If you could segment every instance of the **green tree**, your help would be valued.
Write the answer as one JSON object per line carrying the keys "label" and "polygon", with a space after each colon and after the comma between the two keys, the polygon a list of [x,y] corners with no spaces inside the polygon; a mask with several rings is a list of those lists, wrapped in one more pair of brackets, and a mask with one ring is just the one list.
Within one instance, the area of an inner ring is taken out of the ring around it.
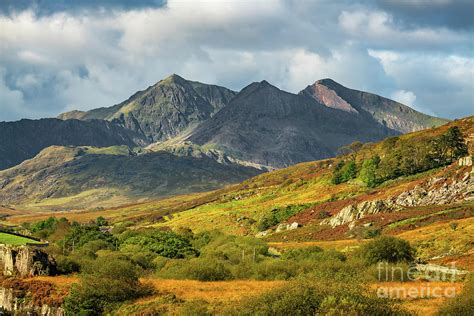
{"label": "green tree", "polygon": [[410,262],[414,260],[415,251],[408,242],[402,239],[390,236],[382,236],[369,242],[363,246],[360,251],[361,256],[370,264],[373,264],[379,262],[387,262],[391,263],[404,262]]}
{"label": "green tree", "polygon": [[351,160],[342,168],[341,173],[342,171],[342,182],[346,182],[351,179],[354,179],[357,175],[357,167],[355,161],[356,160]]}
{"label": "green tree", "polygon": [[452,163],[456,159],[467,154],[468,150],[466,145],[462,134],[458,127],[450,127],[447,132],[442,135],[438,137],[434,140],[433,145],[435,149],[435,155],[437,159],[439,159],[441,164]]}
{"label": "green tree", "polygon": [[104,217],[100,216],[96,219],[96,221],[95,222],[97,226],[108,226],[108,222]]}
{"label": "green tree", "polygon": [[375,187],[377,184],[376,172],[378,167],[380,163],[380,158],[377,154],[371,158],[366,160],[363,162],[361,170],[359,174],[359,178],[369,187]]}

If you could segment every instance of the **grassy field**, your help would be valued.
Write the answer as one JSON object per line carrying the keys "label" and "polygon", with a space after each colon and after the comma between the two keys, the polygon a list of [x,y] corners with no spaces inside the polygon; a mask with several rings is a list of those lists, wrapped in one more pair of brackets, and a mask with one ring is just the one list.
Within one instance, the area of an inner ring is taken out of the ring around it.
{"label": "grassy field", "polygon": [[41,244],[41,242],[25,237],[10,234],[2,232],[0,232],[0,244],[12,245],[17,246],[17,245],[36,244]]}

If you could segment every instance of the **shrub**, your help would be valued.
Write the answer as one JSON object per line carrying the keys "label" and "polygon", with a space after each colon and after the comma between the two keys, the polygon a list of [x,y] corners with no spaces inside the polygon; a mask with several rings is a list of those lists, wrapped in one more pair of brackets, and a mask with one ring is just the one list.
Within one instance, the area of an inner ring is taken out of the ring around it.
{"label": "shrub", "polygon": [[150,288],[140,284],[136,268],[132,263],[115,256],[108,256],[99,258],[88,267],[81,277],[80,283],[73,286],[63,305],[67,315],[100,315],[112,304],[139,297],[150,293]]}
{"label": "shrub", "polygon": [[474,314],[474,277],[471,275],[466,282],[460,295],[456,296],[455,298],[449,299],[443,304],[437,314],[440,316],[472,315]]}
{"label": "shrub", "polygon": [[295,282],[253,298],[249,298],[237,306],[230,309],[227,313],[231,315],[347,315],[400,315],[407,314],[402,310],[397,308],[392,301],[375,297],[365,293],[360,286],[350,283],[326,282],[310,280]]}
{"label": "shrub", "polygon": [[232,275],[230,271],[222,261],[211,258],[195,258],[187,260],[173,260],[166,262],[162,269],[158,271],[158,276],[167,278],[184,279],[191,279],[203,281],[219,281],[232,279]]}
{"label": "shrub", "polygon": [[143,249],[161,256],[172,258],[184,258],[190,256],[195,256],[199,255],[199,251],[197,249],[193,248],[188,238],[170,231],[163,231],[155,229],[146,229],[148,230],[136,231],[128,231],[120,236],[121,244],[121,249],[129,245],[135,245],[139,246]]}
{"label": "shrub", "polygon": [[75,273],[80,271],[80,263],[73,259],[69,257],[63,256],[57,256],[56,258],[57,268],[59,273],[62,274],[68,274]]}
{"label": "shrub", "polygon": [[360,254],[369,264],[373,264],[379,262],[383,262],[383,261],[391,263],[402,262],[410,262],[414,260],[414,250],[407,241],[395,237],[389,236],[382,236],[371,241],[361,247]]}

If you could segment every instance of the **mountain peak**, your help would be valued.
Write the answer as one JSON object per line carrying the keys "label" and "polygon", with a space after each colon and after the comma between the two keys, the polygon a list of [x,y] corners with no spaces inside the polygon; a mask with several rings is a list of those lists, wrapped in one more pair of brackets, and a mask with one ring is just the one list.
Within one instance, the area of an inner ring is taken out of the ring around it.
{"label": "mountain peak", "polygon": [[179,83],[188,82],[187,80],[180,76],[174,73],[164,79],[159,81],[158,83]]}

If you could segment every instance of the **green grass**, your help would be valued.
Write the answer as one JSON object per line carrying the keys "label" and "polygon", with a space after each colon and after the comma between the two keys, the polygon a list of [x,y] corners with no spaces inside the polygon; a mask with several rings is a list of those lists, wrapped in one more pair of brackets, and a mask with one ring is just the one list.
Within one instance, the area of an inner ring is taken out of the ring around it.
{"label": "green grass", "polygon": [[30,244],[41,244],[41,242],[25,237],[14,235],[8,233],[0,232],[0,244],[12,245],[16,246]]}

